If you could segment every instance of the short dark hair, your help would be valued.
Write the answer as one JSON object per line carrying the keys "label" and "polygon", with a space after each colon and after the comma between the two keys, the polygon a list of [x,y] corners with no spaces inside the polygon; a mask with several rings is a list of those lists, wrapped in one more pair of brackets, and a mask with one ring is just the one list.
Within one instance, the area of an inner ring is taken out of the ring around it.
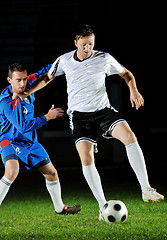
{"label": "short dark hair", "polygon": [[18,62],[16,62],[14,63],[9,66],[8,73],[8,77],[11,78],[12,78],[12,75],[14,71],[22,72],[26,70],[27,70],[25,66],[22,64]]}
{"label": "short dark hair", "polygon": [[87,24],[82,24],[78,26],[75,33],[75,40],[77,40],[81,37],[86,37],[91,35],[94,34],[94,30],[93,30],[92,26],[91,26]]}

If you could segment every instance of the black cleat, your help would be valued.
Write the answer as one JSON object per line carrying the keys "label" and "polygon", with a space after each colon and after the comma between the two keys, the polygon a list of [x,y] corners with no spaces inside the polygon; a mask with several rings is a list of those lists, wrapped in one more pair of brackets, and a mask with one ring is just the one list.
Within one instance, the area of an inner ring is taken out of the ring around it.
{"label": "black cleat", "polygon": [[72,215],[77,214],[80,210],[81,212],[82,206],[80,205],[76,205],[74,206],[64,206],[63,210],[61,210],[63,211],[59,213],[55,211],[55,214],[62,215],[74,214]]}

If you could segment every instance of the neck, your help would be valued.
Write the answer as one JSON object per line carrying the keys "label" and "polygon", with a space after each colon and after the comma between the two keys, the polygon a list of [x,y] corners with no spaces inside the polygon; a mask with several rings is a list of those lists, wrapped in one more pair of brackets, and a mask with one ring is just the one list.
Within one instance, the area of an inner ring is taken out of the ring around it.
{"label": "neck", "polygon": [[91,54],[91,55],[85,58],[81,56],[78,52],[78,49],[74,54],[74,59],[81,62],[91,57],[92,53]]}

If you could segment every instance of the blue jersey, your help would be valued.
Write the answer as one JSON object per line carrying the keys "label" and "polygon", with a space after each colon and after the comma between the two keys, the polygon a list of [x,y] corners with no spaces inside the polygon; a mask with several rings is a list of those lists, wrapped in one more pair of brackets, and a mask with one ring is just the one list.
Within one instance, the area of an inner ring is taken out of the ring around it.
{"label": "blue jersey", "polygon": [[[22,101],[18,100],[20,99],[14,100],[12,98],[12,94],[13,96],[11,85],[7,86],[2,92],[0,96],[0,143],[1,149],[10,142],[21,142],[25,144],[33,143],[37,141],[37,136],[36,129],[37,129],[47,124],[46,118],[44,116],[40,117],[35,117],[34,119],[34,105],[33,105],[35,98],[34,93],[30,95]],[[35,80],[41,75],[49,70],[50,66],[51,65],[48,65],[36,73],[32,74],[27,77],[28,81],[27,84],[30,84]]]}

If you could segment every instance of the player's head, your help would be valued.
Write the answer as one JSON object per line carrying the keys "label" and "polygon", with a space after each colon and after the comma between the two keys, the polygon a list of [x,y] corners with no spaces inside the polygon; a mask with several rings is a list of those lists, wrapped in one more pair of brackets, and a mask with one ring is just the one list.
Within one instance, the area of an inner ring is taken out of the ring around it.
{"label": "player's head", "polygon": [[17,93],[21,93],[24,92],[27,84],[27,70],[22,64],[17,62],[18,63],[13,63],[13,64],[9,66],[8,75],[7,79],[8,81],[12,86],[12,91]]}
{"label": "player's head", "polygon": [[86,24],[82,25],[80,25],[80,26],[77,30],[75,35],[75,39],[74,41],[75,45],[77,48],[77,54],[80,59],[81,57],[81,60],[88,58],[91,56],[93,48],[94,48],[95,40],[95,36],[94,31],[90,25]]}
{"label": "player's head", "polygon": [[75,35],[75,39],[77,42],[80,38],[87,37],[93,34],[94,36],[94,31],[92,27],[90,25],[86,24],[82,24],[81,26],[80,24],[76,30]]}

